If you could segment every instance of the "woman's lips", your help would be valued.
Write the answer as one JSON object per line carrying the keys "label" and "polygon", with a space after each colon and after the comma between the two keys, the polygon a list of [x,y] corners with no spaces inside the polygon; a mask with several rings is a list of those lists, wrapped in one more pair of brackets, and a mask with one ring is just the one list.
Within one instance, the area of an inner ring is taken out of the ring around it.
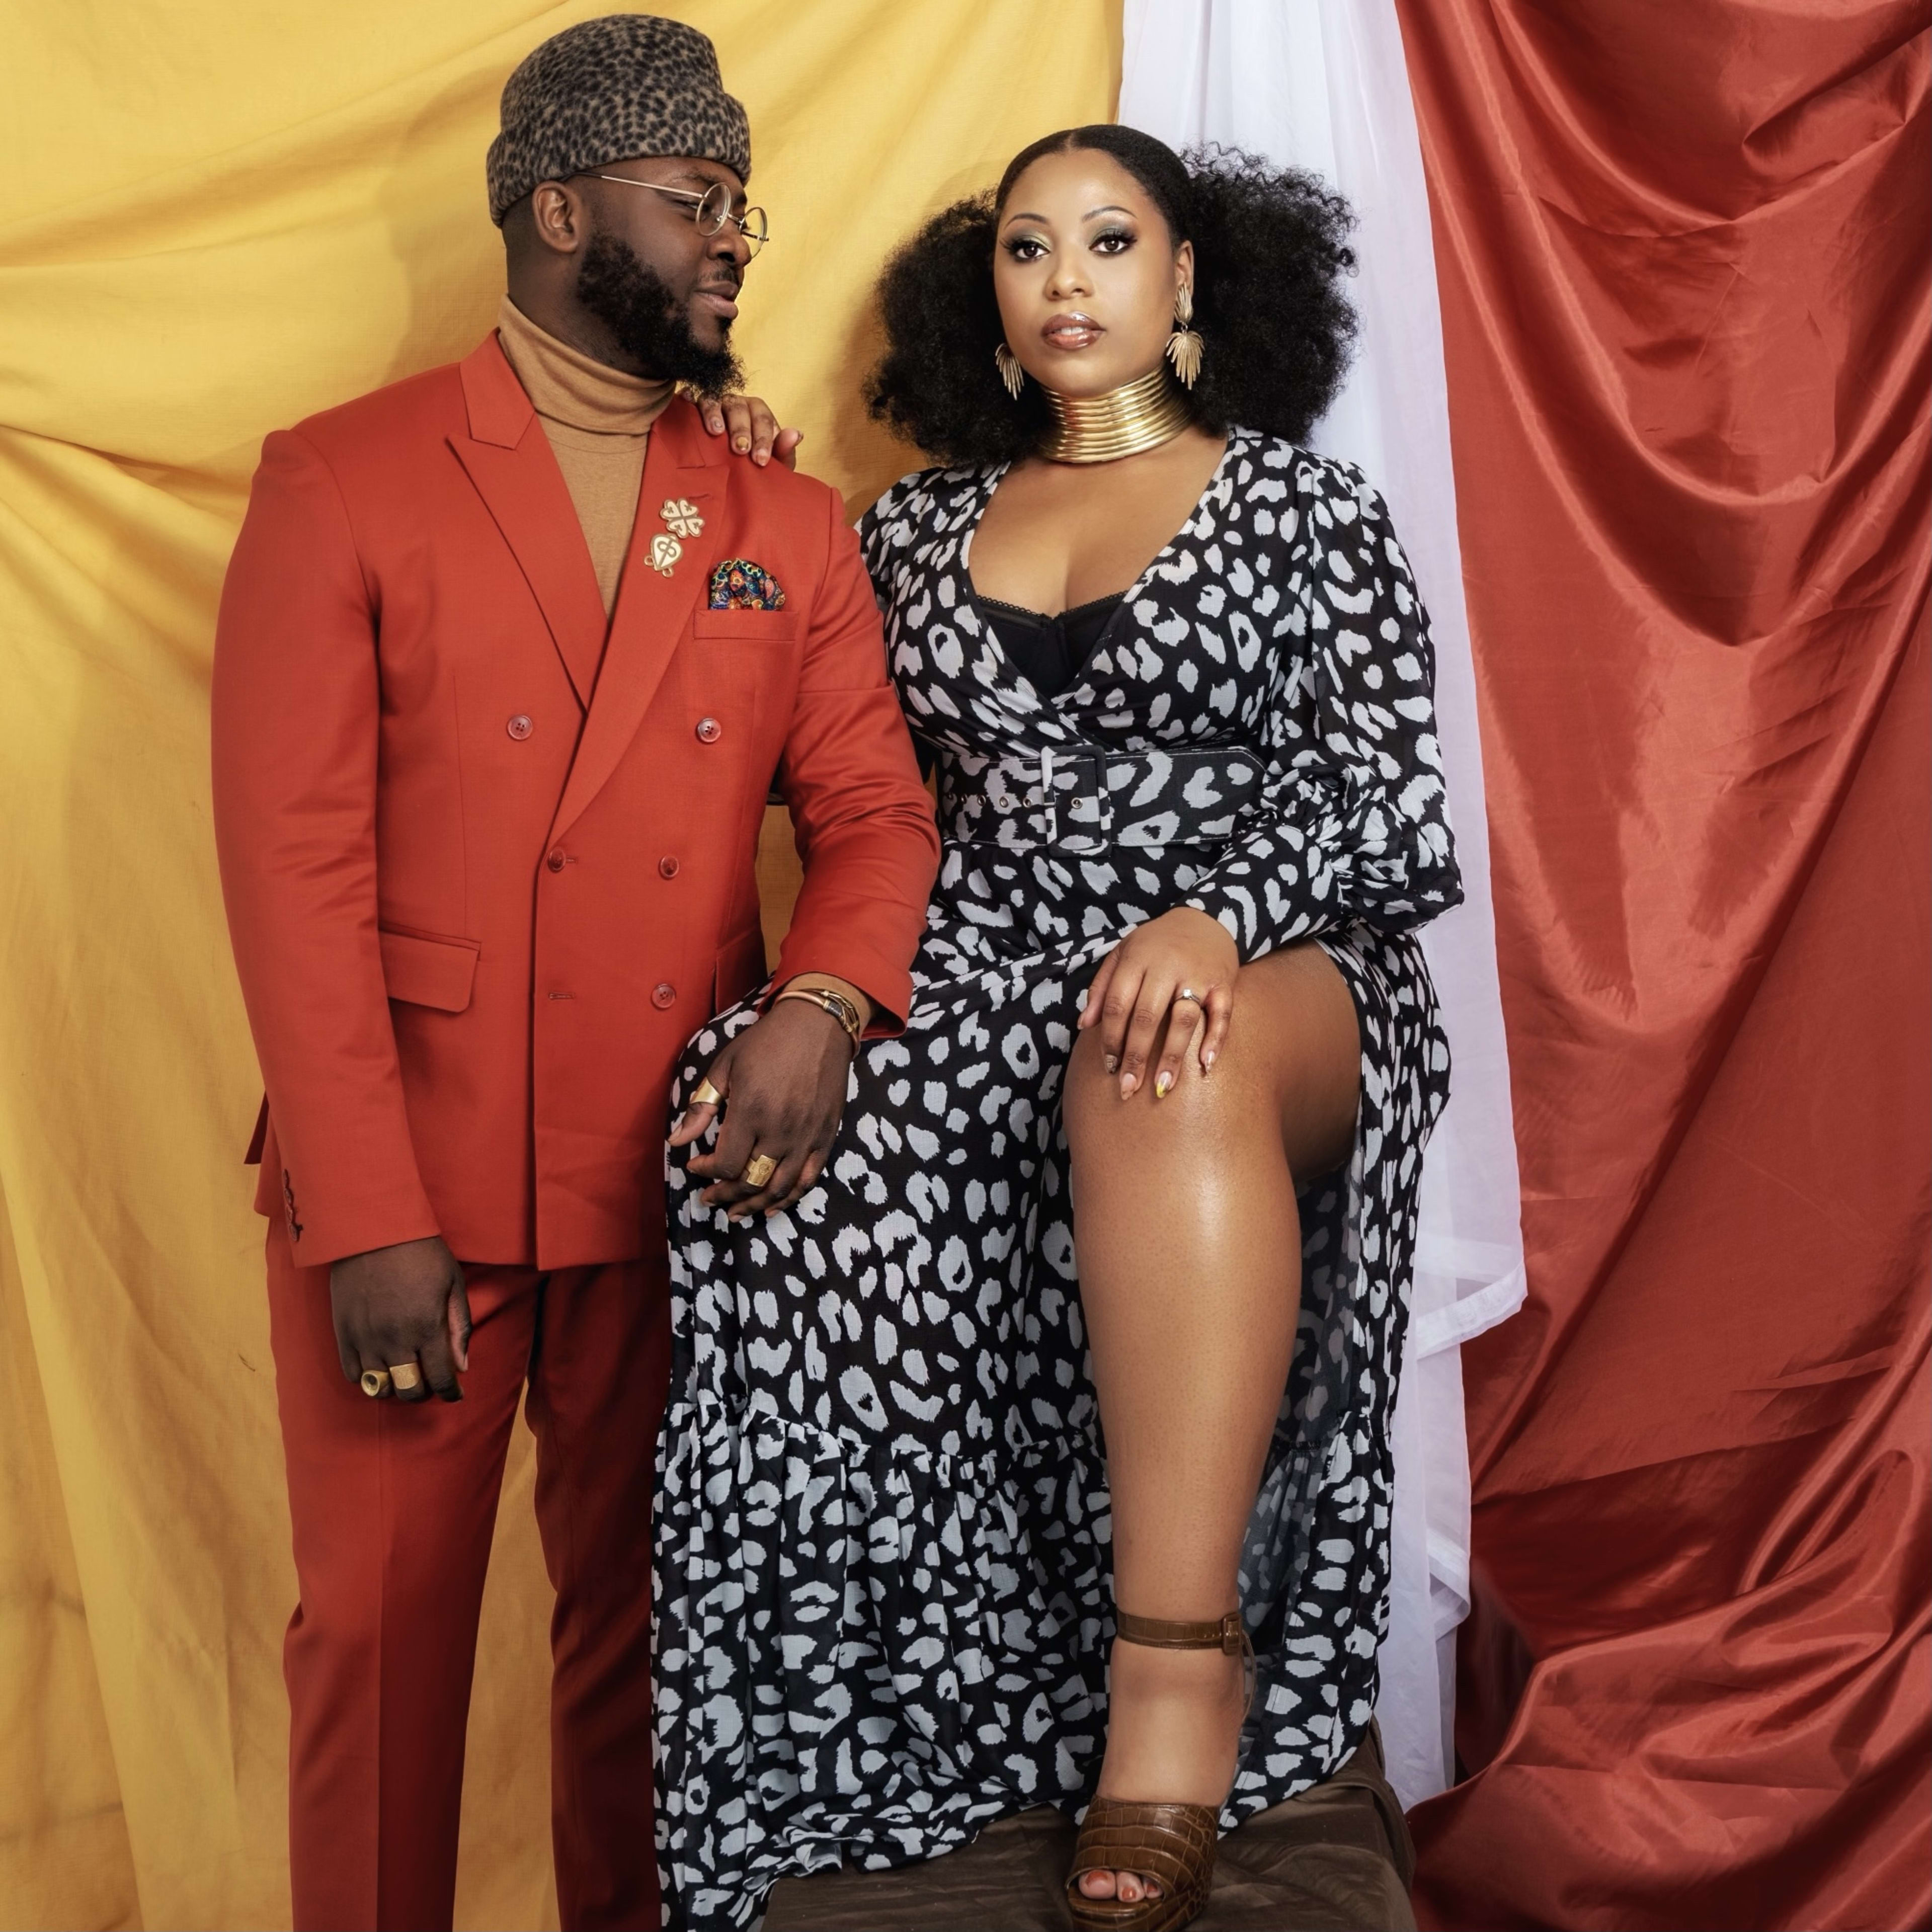
{"label": "woman's lips", "polygon": [[1077,350],[1096,344],[1104,332],[1102,327],[1090,318],[1078,314],[1055,317],[1044,326],[1041,332],[1042,339],[1049,346],[1064,350]]}

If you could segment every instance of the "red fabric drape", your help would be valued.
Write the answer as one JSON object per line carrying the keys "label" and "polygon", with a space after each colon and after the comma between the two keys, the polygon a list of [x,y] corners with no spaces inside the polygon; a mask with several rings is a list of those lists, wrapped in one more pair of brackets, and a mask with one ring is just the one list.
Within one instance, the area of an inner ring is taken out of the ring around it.
{"label": "red fabric drape", "polygon": [[1434,208],[1465,565],[1480,684],[1503,991],[1512,1058],[1532,1296],[1520,1316],[1467,1349],[1479,1610],[1464,1637],[1460,1742],[1470,1778],[1415,1814],[1424,1922],[1459,1928],[1901,1928],[1928,1919],[1928,8],[1915,0],[1400,0]]}

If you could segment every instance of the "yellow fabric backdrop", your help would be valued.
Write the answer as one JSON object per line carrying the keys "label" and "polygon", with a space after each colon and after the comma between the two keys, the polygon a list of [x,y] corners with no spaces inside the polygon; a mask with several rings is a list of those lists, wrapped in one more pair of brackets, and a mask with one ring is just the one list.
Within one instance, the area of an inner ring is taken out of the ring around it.
{"label": "yellow fabric backdrop", "polygon": [[[538,39],[606,6],[475,0],[9,0],[0,82],[0,1924],[256,1928],[286,1924],[281,1631],[293,1594],[255,1220],[241,1160],[257,1081],[226,947],[208,827],[205,697],[214,604],[261,436],[308,412],[467,350],[488,324],[500,286],[500,248],[484,212],[482,166],[502,79]],[[1118,69],[1118,0],[720,0],[668,8],[711,32],[754,125],[756,188],[777,238],[754,271],[741,337],[754,385],[808,430],[804,464],[862,502],[913,461],[863,421],[856,386],[872,350],[865,296],[884,254],[927,210],[988,182],[1017,146],[1054,127],[1110,116]],[[545,1585],[530,1522],[528,1438],[519,1431],[494,1567],[471,1740],[459,1925],[555,1925],[545,1820]]]}

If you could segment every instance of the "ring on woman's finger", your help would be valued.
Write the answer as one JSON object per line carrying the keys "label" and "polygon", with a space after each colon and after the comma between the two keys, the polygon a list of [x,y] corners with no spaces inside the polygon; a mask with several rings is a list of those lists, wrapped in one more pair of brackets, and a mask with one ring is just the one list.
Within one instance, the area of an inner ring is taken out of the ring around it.
{"label": "ring on woman's finger", "polygon": [[390,1364],[388,1372],[393,1388],[398,1394],[412,1393],[423,1384],[422,1372],[415,1361]]}
{"label": "ring on woman's finger", "polygon": [[390,1372],[385,1369],[368,1369],[359,1377],[359,1385],[364,1395],[372,1399],[380,1399],[389,1394],[393,1383]]}
{"label": "ring on woman's finger", "polygon": [[724,1097],[707,1077],[703,1079],[691,1094],[688,1104],[692,1106],[718,1106]]}
{"label": "ring on woman's finger", "polygon": [[764,1188],[776,1172],[778,1162],[774,1157],[766,1154],[756,1154],[748,1163],[740,1178],[742,1184],[756,1190]]}
{"label": "ring on woman's finger", "polygon": [[1196,994],[1191,988],[1184,986],[1177,989],[1172,996],[1172,1004],[1185,1001],[1200,1006],[1203,1004],[1201,996]]}

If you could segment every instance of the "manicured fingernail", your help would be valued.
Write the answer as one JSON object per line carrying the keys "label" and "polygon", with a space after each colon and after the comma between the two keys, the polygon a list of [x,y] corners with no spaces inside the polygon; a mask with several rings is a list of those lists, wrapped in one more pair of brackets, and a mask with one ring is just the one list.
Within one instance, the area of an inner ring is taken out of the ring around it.
{"label": "manicured fingernail", "polygon": [[1138,1076],[1130,1072],[1121,1080],[1120,1088],[1123,1100],[1130,1097],[1140,1084]]}
{"label": "manicured fingernail", "polygon": [[1202,1062],[1204,1075],[1210,1070],[1218,1055],[1210,1050],[1204,1055]]}
{"label": "manicured fingernail", "polygon": [[1110,1075],[1117,1073],[1119,1069],[1119,1061],[1117,1055],[1108,1054],[1105,1056],[1103,1063],[1106,1072]]}
{"label": "manicured fingernail", "polygon": [[748,451],[751,447],[749,438],[740,436],[734,440],[734,446],[736,450],[741,453]]}
{"label": "manicured fingernail", "polygon": [[754,460],[758,465],[764,466],[769,464],[770,458],[770,451],[761,448],[755,453]]}
{"label": "manicured fingernail", "polygon": [[1164,1070],[1156,1079],[1155,1092],[1156,1099],[1163,1099],[1174,1084],[1174,1076]]}

